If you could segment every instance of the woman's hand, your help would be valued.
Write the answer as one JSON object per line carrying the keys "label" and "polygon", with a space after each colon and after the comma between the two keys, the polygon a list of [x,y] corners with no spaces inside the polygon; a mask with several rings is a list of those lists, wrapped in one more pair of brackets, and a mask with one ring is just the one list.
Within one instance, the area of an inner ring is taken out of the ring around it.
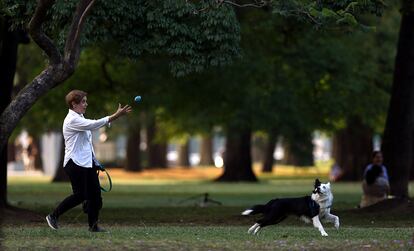
{"label": "woman's hand", "polygon": [[120,103],[116,112],[110,116],[109,117],[109,122],[111,122],[122,116],[127,114],[131,112],[132,110],[131,106],[127,105],[126,104],[123,108]]}
{"label": "woman's hand", "polygon": [[124,115],[132,111],[132,110],[131,106],[127,105],[126,104],[123,108],[121,105],[122,104],[119,104],[118,109],[116,113],[120,114],[118,115],[120,116]]}

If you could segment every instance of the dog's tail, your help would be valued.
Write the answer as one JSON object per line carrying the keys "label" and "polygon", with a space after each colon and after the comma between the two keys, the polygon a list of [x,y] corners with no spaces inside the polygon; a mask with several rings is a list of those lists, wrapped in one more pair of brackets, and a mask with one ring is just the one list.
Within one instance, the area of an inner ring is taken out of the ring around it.
{"label": "dog's tail", "polygon": [[242,215],[255,215],[261,213],[263,213],[265,208],[265,205],[256,205],[252,207],[248,209],[247,209],[240,214]]}

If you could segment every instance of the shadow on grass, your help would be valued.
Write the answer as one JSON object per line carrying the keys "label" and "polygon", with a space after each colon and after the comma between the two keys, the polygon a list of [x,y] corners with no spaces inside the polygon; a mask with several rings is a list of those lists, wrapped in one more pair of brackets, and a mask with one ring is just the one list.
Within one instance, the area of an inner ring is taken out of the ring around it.
{"label": "shadow on grass", "polygon": [[[172,225],[177,226],[182,225],[186,226],[190,225],[211,226],[225,226],[229,225],[238,226],[249,226],[257,220],[261,216],[241,216],[240,212],[246,208],[240,207],[219,206],[203,207],[189,206],[191,207],[146,207],[140,208],[104,207],[101,211],[101,221],[107,224],[140,225],[144,224],[155,225]],[[387,200],[372,206],[361,209],[332,210],[332,212],[340,217],[341,226],[380,227],[411,227],[414,222],[414,206],[412,202],[408,200]],[[18,209],[3,211],[5,225],[34,224],[44,223],[44,216],[49,213],[50,208],[46,207],[40,207],[33,211]],[[85,214],[78,207],[61,216],[60,222],[63,224],[82,224],[87,222]],[[296,226],[303,226],[306,224],[293,216],[279,224],[281,225]],[[329,224],[325,223],[329,228]]]}

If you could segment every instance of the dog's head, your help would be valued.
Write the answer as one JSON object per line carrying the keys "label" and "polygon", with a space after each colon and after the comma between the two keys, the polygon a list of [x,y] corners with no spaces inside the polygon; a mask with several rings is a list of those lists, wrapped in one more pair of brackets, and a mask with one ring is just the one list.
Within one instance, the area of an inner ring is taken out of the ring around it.
{"label": "dog's head", "polygon": [[330,186],[330,182],[326,183],[322,183],[318,180],[320,179],[316,179],[314,184],[314,188],[313,193],[321,195],[330,193],[331,189]]}

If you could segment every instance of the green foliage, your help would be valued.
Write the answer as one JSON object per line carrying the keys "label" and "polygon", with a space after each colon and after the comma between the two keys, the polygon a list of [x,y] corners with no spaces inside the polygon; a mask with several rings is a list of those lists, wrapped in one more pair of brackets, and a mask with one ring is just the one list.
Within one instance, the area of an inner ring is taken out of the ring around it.
{"label": "green foliage", "polygon": [[347,30],[357,28],[361,29],[366,26],[361,21],[366,14],[373,14],[378,16],[382,15],[384,9],[386,5],[382,0],[339,0],[306,1],[289,0],[285,1],[272,1],[273,12],[283,16],[295,17],[299,19],[310,23],[319,28],[341,27],[342,29]]}
{"label": "green foliage", "polygon": [[[194,12],[203,6],[182,0],[174,1],[123,0],[114,2],[108,1],[99,1],[94,5],[93,10],[87,20],[82,37],[82,46],[94,46],[108,43],[117,48],[120,55],[133,59],[138,59],[147,54],[155,54],[169,59],[172,72],[180,76],[192,72],[198,72],[210,65],[216,66],[228,64],[235,57],[239,55],[239,26],[232,8],[225,6],[202,12]],[[77,1],[71,0],[69,1],[58,1],[49,13],[49,22],[45,25],[51,37],[63,48],[64,43]],[[14,21],[27,23],[35,8],[35,1],[14,1],[6,0],[9,4],[14,3],[20,7],[14,11]]]}
{"label": "green foliage", "polygon": [[315,129],[331,131],[346,125],[346,118],[356,116],[362,119],[364,123],[378,132],[382,131],[389,97],[388,89],[391,82],[393,57],[396,32],[392,27],[395,23],[395,11],[385,13],[384,21],[378,24],[378,33],[367,33],[359,31],[349,34],[333,31],[316,31],[300,22],[290,19],[285,20],[272,17],[268,13],[261,11],[250,11],[241,16],[243,58],[236,61],[232,66],[217,68],[201,74],[192,75],[178,81],[171,81],[171,87],[166,94],[175,98],[175,102],[166,104],[162,118],[174,122],[185,130],[211,130],[213,125],[243,127],[266,131],[275,130],[286,136],[295,135],[297,131],[312,133]]}
{"label": "green foliage", "polygon": [[[267,131],[277,128],[284,135],[293,134],[297,131],[334,130],[346,125],[347,118],[354,116],[362,118],[364,123],[380,132],[383,127],[390,83],[395,40],[395,11],[384,13],[382,22],[365,18],[365,22],[377,25],[377,33],[365,33],[357,30],[351,34],[329,30],[315,31],[312,25],[304,24],[287,12],[283,19],[263,10],[249,10],[238,14],[241,26],[236,22],[233,11],[227,8],[211,9],[197,14],[191,11],[201,7],[181,1],[147,2],[142,1],[133,5],[125,0],[116,4],[101,1],[96,5],[88,23],[83,41],[88,47],[82,54],[77,71],[64,87],[58,87],[45,97],[45,104],[37,106],[40,114],[46,111],[59,114],[57,118],[45,114],[41,116],[36,112],[31,121],[44,117],[41,121],[56,120],[59,124],[43,123],[45,128],[58,128],[64,116],[64,95],[71,89],[83,89],[89,93],[90,103],[87,117],[100,117],[112,112],[118,102],[130,104],[135,95],[143,95],[143,102],[134,107],[136,113],[144,112],[155,116],[169,136],[209,132],[216,124],[225,128],[229,125]],[[346,15],[371,10],[361,7],[364,2],[336,1],[321,1],[321,6],[309,1],[314,10],[314,16],[323,15],[325,20],[332,18],[338,20],[347,16],[352,19],[356,15]],[[57,3],[54,18],[48,29],[54,31],[68,20],[75,5],[73,1]],[[240,31],[242,35],[241,45],[243,49],[242,58],[236,59],[232,66],[222,67],[228,55],[235,55],[238,47],[231,47]],[[280,1],[279,11],[298,1]],[[200,71],[204,69],[203,65],[214,65],[211,70],[194,74],[187,74],[191,71]],[[172,68],[177,76],[186,73],[186,77],[176,78],[168,74]],[[139,118],[137,113],[131,119],[135,120]]]}
{"label": "green foliage", "polygon": [[0,0],[0,19],[2,19],[6,16],[11,16],[12,14],[13,9],[17,7],[17,5],[7,6],[5,2],[3,1],[5,0]]}
{"label": "green foliage", "polygon": [[[227,64],[239,55],[239,35],[240,29],[233,10],[228,4],[216,6],[214,2],[205,1],[172,1],[124,0],[115,2],[97,1],[82,33],[82,44],[88,46],[108,43],[116,48],[121,55],[134,59],[139,59],[145,54],[155,54],[169,59],[172,72],[179,76],[193,72],[200,72],[208,66],[222,66]],[[383,2],[379,0],[305,1],[290,0],[288,1],[271,1],[273,12],[286,17],[293,17],[297,19],[310,21],[315,27],[325,27],[340,26],[346,28],[357,26],[366,29],[370,26],[362,25],[358,20],[360,15],[368,13],[381,14],[384,6]],[[48,15],[50,21],[45,24],[48,33],[62,48],[77,1],[57,1]],[[32,15],[36,6],[36,0],[5,0],[6,5],[11,11],[15,25],[27,23]]]}

